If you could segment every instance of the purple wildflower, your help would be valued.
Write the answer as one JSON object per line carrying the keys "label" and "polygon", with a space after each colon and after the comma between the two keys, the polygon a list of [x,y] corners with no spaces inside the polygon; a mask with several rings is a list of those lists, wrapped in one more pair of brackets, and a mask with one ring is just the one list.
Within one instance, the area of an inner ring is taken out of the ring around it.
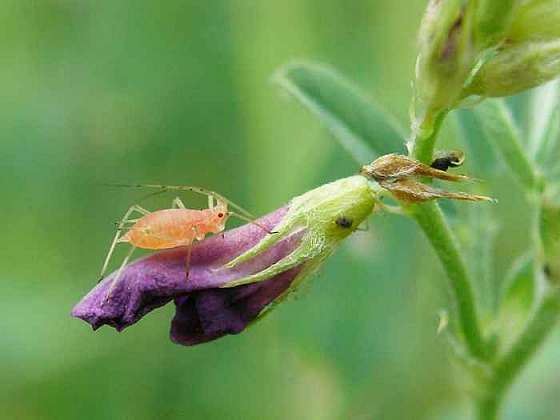
{"label": "purple wildflower", "polygon": [[[107,293],[116,272],[109,276],[80,301],[72,311],[72,315],[89,323],[95,329],[108,324],[119,331],[135,323],[146,314],[174,299],[176,307],[176,316],[172,323],[171,339],[179,344],[192,345],[212,340],[228,334],[236,334],[244,330],[251,321],[255,320],[265,307],[287,290],[299,271],[297,267],[275,276],[268,281],[229,288],[219,288],[229,281],[255,273],[287,256],[297,247],[301,235],[292,235],[269,249],[257,258],[230,269],[219,267],[236,256],[252,247],[267,234],[261,229],[251,223],[193,245],[188,281],[185,276],[186,247],[157,253],[138,260],[125,267],[110,299],[106,300]],[[287,212],[285,207],[259,220],[261,224],[272,230]]]}
{"label": "purple wildflower", "polygon": [[[188,280],[185,271],[186,248],[178,248],[153,254],[125,266],[108,299],[109,291],[117,273],[112,274],[99,284],[74,307],[72,315],[87,322],[95,329],[109,324],[119,331],[135,323],[147,313],[174,300],[176,307],[176,314],[171,326],[171,340],[182,345],[193,345],[213,340],[228,334],[237,334],[255,321],[317,269],[320,265],[335,249],[339,242],[356,230],[360,223],[370,215],[375,205],[375,193],[364,176],[354,176],[324,185],[293,199],[288,206],[280,209],[259,220],[260,227],[254,224],[248,224],[192,245]],[[262,227],[277,232],[268,234]]]}

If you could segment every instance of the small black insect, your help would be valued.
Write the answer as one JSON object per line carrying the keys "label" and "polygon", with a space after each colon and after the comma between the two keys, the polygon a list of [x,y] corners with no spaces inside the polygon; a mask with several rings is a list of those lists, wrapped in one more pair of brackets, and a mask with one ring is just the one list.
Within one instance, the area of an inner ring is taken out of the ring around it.
{"label": "small black insect", "polygon": [[450,168],[460,167],[464,162],[464,156],[463,152],[457,151],[450,151],[448,152],[442,152],[438,153],[430,166],[435,169],[446,171]]}
{"label": "small black insect", "polygon": [[345,216],[340,216],[342,217],[337,218],[336,223],[339,227],[346,228],[351,228],[353,223],[352,219],[349,218]]}

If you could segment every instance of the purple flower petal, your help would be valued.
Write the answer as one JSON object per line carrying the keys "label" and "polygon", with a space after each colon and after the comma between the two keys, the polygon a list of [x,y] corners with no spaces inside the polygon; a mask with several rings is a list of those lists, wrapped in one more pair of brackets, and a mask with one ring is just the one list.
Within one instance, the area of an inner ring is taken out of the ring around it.
{"label": "purple flower petal", "polygon": [[286,291],[301,269],[301,267],[297,267],[278,275],[264,282],[235,287],[230,289],[211,289],[193,293],[187,296],[175,299],[176,313],[171,326],[171,339],[178,344],[193,345],[210,341],[228,334],[237,334],[244,330],[262,311],[267,306]]}
{"label": "purple flower petal", "polygon": [[[264,231],[253,224],[247,224],[193,245],[188,280],[185,275],[186,247],[160,252],[138,260],[125,267],[109,299],[107,295],[116,271],[99,284],[74,307],[71,315],[87,322],[95,329],[108,324],[120,331],[136,322],[147,313],[175,299],[176,315],[172,323],[171,336],[173,341],[187,346],[212,340],[227,334],[237,334],[257,317],[262,310],[287,290],[301,268],[297,267],[280,274],[264,282],[225,289],[219,287],[230,281],[260,271],[288,255],[297,247],[302,233],[290,236],[251,260],[233,269],[220,269],[222,265],[258,243],[265,235]],[[259,222],[269,229],[273,229],[286,213],[287,208],[282,208],[262,218]]]}

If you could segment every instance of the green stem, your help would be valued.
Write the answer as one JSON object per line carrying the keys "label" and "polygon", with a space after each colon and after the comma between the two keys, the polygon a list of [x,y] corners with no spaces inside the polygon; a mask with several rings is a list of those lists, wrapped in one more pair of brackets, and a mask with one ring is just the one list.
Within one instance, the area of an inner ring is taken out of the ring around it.
{"label": "green stem", "polygon": [[[438,256],[447,274],[456,306],[460,328],[470,354],[481,361],[485,359],[485,344],[481,332],[478,319],[472,283],[457,241],[453,233],[449,227],[438,205],[434,203],[412,205],[412,212],[415,219],[424,232]],[[447,112],[442,110],[435,117],[425,120],[430,127],[427,130],[424,126],[418,133],[426,133],[425,138],[420,135],[415,138],[410,153],[416,159],[427,164],[431,164],[435,145],[440,129]]]}
{"label": "green stem", "polygon": [[478,402],[478,408],[479,420],[492,420],[497,418],[499,409],[500,403],[509,387],[552,330],[560,316],[560,293],[555,289],[551,289],[545,293],[532,318],[522,333],[507,353],[503,355],[494,367],[494,375],[483,397]]}
{"label": "green stem", "polygon": [[[417,135],[412,144],[411,156],[422,163],[431,164],[432,159],[437,138],[442,124],[448,112],[446,111],[441,111],[434,117],[428,118],[422,123]],[[428,128],[424,127],[428,124]]]}
{"label": "green stem", "polygon": [[443,214],[436,203],[427,203],[413,206],[413,214],[415,219],[424,232],[438,256],[446,272],[456,304],[459,322],[465,342],[471,355],[480,360],[485,360],[485,345],[479,325],[475,303],[475,298],[471,281],[457,242],[445,219]]}
{"label": "green stem", "polygon": [[497,420],[499,412],[499,402],[497,398],[489,397],[491,398],[484,398],[479,400],[477,406],[477,420]]}
{"label": "green stem", "polygon": [[[479,322],[473,285],[459,246],[440,209],[436,203],[411,205],[409,209],[436,252],[447,274],[455,302],[459,326],[470,355],[479,361],[489,363],[489,355]],[[509,387],[528,361],[542,344],[560,317],[560,290],[551,287],[543,296],[532,318],[509,350],[489,366],[491,374],[481,382],[482,391],[476,402],[478,420],[498,420],[501,403]],[[518,142],[510,142],[506,144],[502,142],[499,149],[506,156],[506,160],[532,197],[540,197],[542,189],[542,181],[528,160]],[[430,164],[438,134],[446,112],[441,112],[433,118],[425,121],[427,126],[420,128],[410,151],[411,156],[424,163]],[[496,117],[491,121],[496,122],[491,128],[499,127],[501,133],[512,134],[508,137],[517,140],[516,132],[501,108],[496,108]],[[537,201],[534,242],[539,246],[535,251],[537,255],[541,253],[540,246],[542,239],[538,230],[540,218],[540,201]],[[559,284],[555,279],[550,279],[553,284]],[[509,124],[502,124],[505,120]]]}

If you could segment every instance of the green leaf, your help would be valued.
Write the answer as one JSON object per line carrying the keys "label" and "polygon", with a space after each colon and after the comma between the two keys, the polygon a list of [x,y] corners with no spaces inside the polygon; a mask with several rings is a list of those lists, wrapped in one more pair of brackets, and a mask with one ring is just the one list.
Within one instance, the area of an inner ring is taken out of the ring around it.
{"label": "green leaf", "polygon": [[560,206],[544,200],[542,206],[540,225],[540,231],[541,235],[546,267],[549,277],[553,282],[557,284],[560,278]]}
{"label": "green leaf", "polygon": [[552,178],[556,178],[558,167],[558,151],[560,136],[560,80],[555,80],[533,90],[530,97],[529,118],[529,140],[531,155],[546,175]]}
{"label": "green leaf", "polygon": [[533,308],[536,297],[536,291],[535,274],[536,270],[534,258],[529,254],[518,259],[513,265],[505,280],[499,307],[499,311],[495,325],[498,334],[500,334],[502,348],[507,348],[523,330]]}
{"label": "green leaf", "polygon": [[322,65],[307,63],[294,63],[281,68],[276,75],[275,80],[278,84],[320,119],[325,126],[358,163],[362,164],[371,162],[376,156],[395,151],[402,147],[404,143],[404,131],[393,117],[382,111],[380,107],[364,96],[357,87],[333,70]]}
{"label": "green leaf", "polygon": [[555,111],[558,107],[560,100],[560,82],[556,80],[534,89],[530,94],[529,105],[529,142],[531,146],[532,155],[535,156],[546,146],[547,136]]}
{"label": "green leaf", "polygon": [[515,124],[511,114],[504,101],[500,99],[492,99],[485,101],[475,108],[474,112],[479,120],[488,141],[490,141],[509,168],[518,182],[528,191],[532,191],[541,188],[539,176],[532,161],[530,161],[521,143],[521,136],[518,128]]}
{"label": "green leaf", "polygon": [[459,222],[454,223],[453,228],[461,244],[475,284],[476,284],[476,289],[479,293],[479,298],[482,308],[495,312],[498,292],[493,274],[494,258],[494,249],[499,225],[495,217],[493,206],[461,206],[458,210],[458,218]]}

